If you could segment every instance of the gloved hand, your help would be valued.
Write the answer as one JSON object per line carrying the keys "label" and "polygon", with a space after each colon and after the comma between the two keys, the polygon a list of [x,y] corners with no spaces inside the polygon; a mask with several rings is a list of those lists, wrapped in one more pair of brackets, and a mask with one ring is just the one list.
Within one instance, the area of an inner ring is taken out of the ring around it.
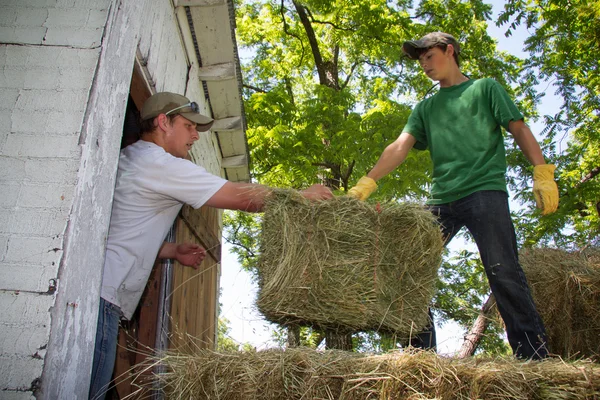
{"label": "gloved hand", "polygon": [[542,164],[534,167],[533,180],[534,180],[533,191],[537,207],[542,210],[542,214],[545,215],[555,212],[558,206],[558,189],[554,179],[555,166],[551,164]]}
{"label": "gloved hand", "polygon": [[362,201],[366,200],[370,195],[373,192],[377,189],[377,185],[374,179],[364,176],[357,182],[357,184],[348,191],[348,195]]}

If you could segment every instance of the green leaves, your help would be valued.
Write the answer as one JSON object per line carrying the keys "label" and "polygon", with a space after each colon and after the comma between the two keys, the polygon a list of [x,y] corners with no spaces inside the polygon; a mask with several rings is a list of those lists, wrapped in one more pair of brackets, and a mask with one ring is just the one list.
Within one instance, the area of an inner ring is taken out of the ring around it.
{"label": "green leaves", "polygon": [[[515,83],[518,70],[514,58],[496,51],[494,40],[485,32],[491,8],[481,1],[422,1],[414,11],[411,2],[307,0],[301,3],[293,2],[246,1],[237,8],[238,43],[254,55],[244,66],[245,98],[248,126],[247,133],[252,162],[252,176],[258,182],[274,186],[303,188],[315,183],[325,183],[333,189],[346,191],[375,164],[384,148],[399,136],[415,103],[437,90],[415,62],[402,57],[401,46],[404,40],[413,39],[433,30],[447,30],[465,43],[462,55],[465,71],[474,77],[492,76],[504,83]],[[403,165],[381,181],[373,200],[403,199],[424,201],[428,193],[432,166],[427,152],[411,151]],[[239,244],[237,252],[244,266],[252,268],[258,249],[256,218],[247,218],[239,214],[229,214],[226,221],[228,241]],[[462,286],[470,285],[471,281],[460,281]]]}
{"label": "green leaves", "polygon": [[[547,79],[564,101],[559,114],[543,116],[547,128],[542,134],[542,146],[548,161],[556,164],[561,204],[558,213],[543,217],[535,209],[531,193],[531,166],[509,136],[506,140],[509,169],[509,185],[524,208],[514,213],[519,243],[526,245],[552,244],[567,247],[581,247],[598,241],[598,216],[600,149],[600,77],[598,66],[600,0],[508,0],[498,21],[491,21],[491,6],[479,0],[423,0],[414,5],[412,1],[356,0],[328,0],[282,1],[246,0],[236,5],[237,40],[241,49],[247,130],[253,180],[268,185],[301,189],[315,183],[323,183],[343,194],[375,165],[384,148],[399,136],[414,104],[438,90],[415,63],[402,55],[402,42],[439,29],[453,34],[461,43],[461,70],[472,78],[491,77],[499,81],[517,101],[520,109],[530,119],[545,113],[537,110],[544,93],[538,93],[536,87]],[[465,326],[471,322],[487,292],[487,284],[473,254],[461,254],[459,258],[450,260],[442,268],[443,283],[437,301],[442,316],[455,319]],[[431,168],[428,152],[411,151],[401,166],[379,182],[373,201],[394,199],[424,201],[429,191]],[[226,214],[227,238],[234,243],[243,266],[252,269],[258,250],[259,217],[240,214]],[[526,25],[531,35],[525,42],[531,56],[526,61],[497,50],[495,40],[487,32],[488,22],[506,26],[508,36],[520,25]],[[498,349],[497,334],[502,328],[495,325],[485,347]]]}
{"label": "green leaves", "polygon": [[[524,244],[536,244],[542,242],[553,242],[561,246],[584,247],[597,238],[599,233],[598,203],[600,186],[596,171],[600,164],[600,125],[598,119],[600,84],[597,51],[600,46],[600,2],[585,0],[537,0],[523,1],[512,0],[507,2],[498,22],[499,25],[508,25],[508,34],[520,24],[525,24],[532,34],[524,43],[531,56],[523,65],[530,80],[536,75],[535,82],[548,79],[548,87],[562,98],[562,106],[555,115],[544,115],[546,129],[544,133],[545,153],[551,162],[557,165],[557,176],[560,193],[560,208],[556,214],[542,218],[538,223],[530,223],[540,217],[534,210],[524,214],[518,224]],[[523,181],[514,189],[525,190]]]}

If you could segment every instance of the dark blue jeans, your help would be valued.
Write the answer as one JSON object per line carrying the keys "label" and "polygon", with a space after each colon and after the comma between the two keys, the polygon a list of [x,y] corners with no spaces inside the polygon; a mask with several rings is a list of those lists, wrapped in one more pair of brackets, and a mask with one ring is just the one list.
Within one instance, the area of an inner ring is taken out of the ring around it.
{"label": "dark blue jeans", "polygon": [[100,400],[104,399],[110,383],[114,369],[118,339],[118,331],[121,314],[119,307],[101,298],[95,344],[89,399]]}
{"label": "dark blue jeans", "polygon": [[[509,343],[514,353],[518,358],[535,359],[545,358],[547,354],[545,328],[534,304],[525,275],[519,263],[515,232],[509,209],[507,192],[499,191],[479,191],[451,203],[429,206],[429,210],[438,218],[446,244],[450,241],[463,226],[467,228],[476,242],[492,292],[496,300],[497,306],[505,324]],[[414,342],[419,347],[435,347],[435,331],[432,324],[427,330],[419,335]]]}

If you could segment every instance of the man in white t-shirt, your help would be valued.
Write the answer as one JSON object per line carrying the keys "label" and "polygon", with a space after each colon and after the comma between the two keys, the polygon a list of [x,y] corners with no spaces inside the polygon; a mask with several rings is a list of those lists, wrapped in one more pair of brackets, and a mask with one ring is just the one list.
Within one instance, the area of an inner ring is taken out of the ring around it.
{"label": "man in white t-shirt", "polygon": [[[180,244],[163,242],[183,204],[198,208],[204,205],[219,208],[254,212],[262,210],[265,196],[272,192],[269,187],[255,184],[230,182],[187,160],[188,152],[198,137],[198,132],[209,130],[214,121],[210,118],[199,113],[198,105],[185,97],[174,93],[162,92],[151,96],[145,103],[141,112],[141,139],[123,149],[120,156],[107,244],[90,392],[90,398],[103,399],[110,381],[115,361],[119,320],[131,318],[138,304],[149,277],[156,258],[172,258],[184,265],[197,268],[205,255],[205,250],[197,245],[188,243]],[[333,196],[330,190],[321,185],[314,185],[300,193],[312,200],[328,199]]]}

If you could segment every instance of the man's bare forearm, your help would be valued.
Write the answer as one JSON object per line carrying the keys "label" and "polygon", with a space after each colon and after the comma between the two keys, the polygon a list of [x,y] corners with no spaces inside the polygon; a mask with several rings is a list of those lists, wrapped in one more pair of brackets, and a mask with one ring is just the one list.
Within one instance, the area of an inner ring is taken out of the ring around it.
{"label": "man's bare forearm", "polygon": [[407,157],[408,153],[415,143],[416,141],[413,136],[407,133],[402,133],[396,141],[386,147],[377,163],[367,175],[370,178],[376,181],[384,177],[398,167]]}
{"label": "man's bare forearm", "polygon": [[510,131],[520,149],[529,161],[534,166],[546,163],[539,144],[528,126],[522,121],[514,121],[509,124]]}

